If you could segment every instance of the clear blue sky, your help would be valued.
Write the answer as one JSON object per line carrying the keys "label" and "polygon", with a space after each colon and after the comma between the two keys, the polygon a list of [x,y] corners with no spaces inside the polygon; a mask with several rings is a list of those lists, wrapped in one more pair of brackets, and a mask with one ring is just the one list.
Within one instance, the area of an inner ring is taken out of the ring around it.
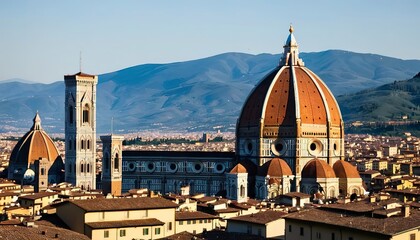
{"label": "clear blue sky", "polygon": [[16,78],[48,83],[62,80],[64,74],[73,74],[79,71],[79,53],[82,52],[82,70],[87,73],[100,74],[144,63],[164,63],[202,58],[226,52],[267,53],[280,53],[287,37],[289,24],[293,24],[301,52],[313,52],[331,49],[342,49],[356,52],[373,53],[405,59],[420,59],[420,1],[416,0],[393,1],[389,0],[373,1],[362,0],[342,1],[333,0],[325,1],[281,1],[277,0],[265,1],[231,0],[217,1],[179,0],[175,1],[152,0],[148,1],[132,0],[115,1],[93,0],[89,1],[83,0],[60,1],[54,0],[0,1],[0,80]]}

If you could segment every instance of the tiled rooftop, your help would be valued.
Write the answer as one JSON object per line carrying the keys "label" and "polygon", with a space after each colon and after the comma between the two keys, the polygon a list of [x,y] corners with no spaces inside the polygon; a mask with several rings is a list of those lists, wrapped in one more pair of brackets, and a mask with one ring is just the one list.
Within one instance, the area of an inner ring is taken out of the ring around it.
{"label": "tiled rooftop", "polygon": [[175,208],[179,205],[168,200],[161,198],[156,198],[142,197],[140,198],[126,198],[110,199],[102,198],[82,200],[75,200],[70,202],[74,204],[88,212],[101,211],[116,211],[123,210],[146,209],[171,208]]}
{"label": "tiled rooftop", "polygon": [[318,209],[308,209],[285,216],[285,219],[297,220],[302,221],[333,225],[335,226],[356,229],[364,231],[373,232],[387,235],[391,235],[414,228],[418,228],[420,220],[420,211],[416,210],[411,210],[411,214],[406,218],[399,216],[384,218],[376,218],[361,216],[349,216],[334,212]]}
{"label": "tiled rooftop", "polygon": [[283,212],[277,211],[273,211],[269,210],[267,211],[262,211],[257,213],[235,217],[228,220],[245,222],[260,224],[266,224],[284,217],[287,214]]}
{"label": "tiled rooftop", "polygon": [[84,223],[88,226],[93,229],[97,229],[116,228],[132,227],[147,226],[155,226],[164,225],[164,222],[162,222],[157,219],[153,218],[149,218],[149,219],[126,220],[120,221],[112,221],[96,222]]}
{"label": "tiled rooftop", "polygon": [[29,195],[20,196],[19,198],[24,199],[32,200],[39,199],[45,197],[47,197],[57,195],[58,197],[58,193],[56,192],[38,192],[40,193],[36,193]]}

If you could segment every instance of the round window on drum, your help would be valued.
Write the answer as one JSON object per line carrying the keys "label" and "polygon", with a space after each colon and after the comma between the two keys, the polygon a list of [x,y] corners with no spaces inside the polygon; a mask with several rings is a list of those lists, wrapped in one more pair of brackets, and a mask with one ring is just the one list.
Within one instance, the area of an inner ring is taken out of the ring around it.
{"label": "round window on drum", "polygon": [[135,171],[136,167],[136,164],[133,162],[129,162],[131,163],[128,163],[127,167],[128,171]]}
{"label": "round window on drum", "polygon": [[225,170],[225,165],[221,163],[217,163],[215,166],[214,171],[217,173],[223,173]]}
{"label": "round window on drum", "polygon": [[176,163],[169,163],[167,166],[167,171],[173,173],[175,173],[176,172],[178,167]]}
{"label": "round window on drum", "polygon": [[313,140],[309,142],[308,146],[308,150],[309,154],[316,157],[321,155],[321,154],[323,150],[323,145],[321,141],[317,139],[313,139]]}
{"label": "round window on drum", "polygon": [[254,146],[253,142],[249,139],[248,139],[244,142],[243,146],[245,154],[250,155],[252,154],[254,150]]}
{"label": "round window on drum", "polygon": [[154,172],[156,167],[155,165],[156,164],[152,162],[148,162],[147,164],[146,162],[146,171],[152,173],[150,172]]}
{"label": "round window on drum", "polygon": [[271,150],[274,155],[279,156],[283,156],[286,152],[288,147],[286,143],[283,139],[277,139],[276,141],[271,144]]}
{"label": "round window on drum", "polygon": [[340,144],[338,140],[336,141],[334,141],[333,146],[333,152],[335,156],[339,156],[340,154]]}
{"label": "round window on drum", "polygon": [[195,163],[191,163],[191,169],[194,173],[198,173],[202,172],[204,168],[203,163],[199,162],[193,162]]}

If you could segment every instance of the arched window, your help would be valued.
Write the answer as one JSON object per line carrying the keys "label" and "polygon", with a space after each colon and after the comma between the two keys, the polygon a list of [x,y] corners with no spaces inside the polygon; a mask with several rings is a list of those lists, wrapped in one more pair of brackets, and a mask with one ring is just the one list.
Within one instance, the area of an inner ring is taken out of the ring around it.
{"label": "arched window", "polygon": [[90,149],[90,140],[87,140],[87,149]]}
{"label": "arched window", "polygon": [[241,198],[245,197],[245,187],[242,185],[241,184],[240,191],[240,196]]}
{"label": "arched window", "polygon": [[90,108],[88,104],[85,104],[83,108],[82,121],[82,123],[89,123],[90,113]]}
{"label": "arched window", "polygon": [[84,149],[85,147],[85,141],[83,140],[81,140],[81,149]]}
{"label": "arched window", "polygon": [[88,162],[86,170],[89,174],[90,170],[90,164]]}
{"label": "arched window", "polygon": [[335,197],[335,189],[330,189],[330,196],[328,197]]}
{"label": "arched window", "polygon": [[84,170],[84,165],[85,164],[81,163],[81,171],[83,174]]}
{"label": "arched window", "polygon": [[119,170],[119,154],[117,153],[115,154],[114,163],[114,170],[117,171]]}
{"label": "arched window", "polygon": [[41,175],[45,175],[45,168],[41,168]]}

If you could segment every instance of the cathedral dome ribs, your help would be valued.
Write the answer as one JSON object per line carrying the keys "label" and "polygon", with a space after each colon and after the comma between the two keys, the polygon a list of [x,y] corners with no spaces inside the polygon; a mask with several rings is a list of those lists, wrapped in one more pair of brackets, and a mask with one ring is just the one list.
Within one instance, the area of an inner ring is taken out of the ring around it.
{"label": "cathedral dome ribs", "polygon": [[[257,85],[249,96],[245,103],[238,121],[238,135],[245,135],[249,136],[274,138],[279,137],[296,137],[304,135],[315,137],[325,137],[330,136],[330,127],[335,126],[339,128],[336,132],[335,137],[341,137],[340,128],[342,124],[342,117],[337,103],[330,91],[318,76],[305,67],[304,63],[299,57],[299,53],[298,46],[291,27],[289,36],[284,47],[284,52],[279,67],[272,72],[265,76],[263,80]],[[247,131],[240,131],[241,128],[247,128]]]}
{"label": "cathedral dome ribs", "polygon": [[[249,158],[258,168],[258,181],[268,176],[285,174],[280,169],[287,169],[282,165],[287,165],[294,175],[290,177],[291,185],[290,190],[295,191],[306,190],[312,183],[313,178],[321,178],[328,182],[329,187],[335,184],[337,179],[332,168],[334,163],[344,158],[344,137],[343,122],[339,107],[333,95],[324,82],[314,73],[306,67],[303,61],[299,56],[298,44],[294,35],[294,29],[290,26],[288,38],[283,46],[284,50],[278,66],[260,81],[246,100],[237,123],[236,136],[237,142],[236,149],[240,163]],[[282,159],[281,167],[274,167],[278,161],[277,156]],[[264,191],[256,187],[258,196],[262,196]],[[305,185],[300,189],[300,182],[305,179]]]}
{"label": "cathedral dome ribs", "polygon": [[12,163],[27,165],[28,167],[40,158],[44,158],[51,162],[53,162],[59,157],[59,153],[52,140],[44,131],[41,126],[41,120],[38,113],[36,113],[31,130],[24,135],[19,141],[16,145],[12,152],[10,159]]}

